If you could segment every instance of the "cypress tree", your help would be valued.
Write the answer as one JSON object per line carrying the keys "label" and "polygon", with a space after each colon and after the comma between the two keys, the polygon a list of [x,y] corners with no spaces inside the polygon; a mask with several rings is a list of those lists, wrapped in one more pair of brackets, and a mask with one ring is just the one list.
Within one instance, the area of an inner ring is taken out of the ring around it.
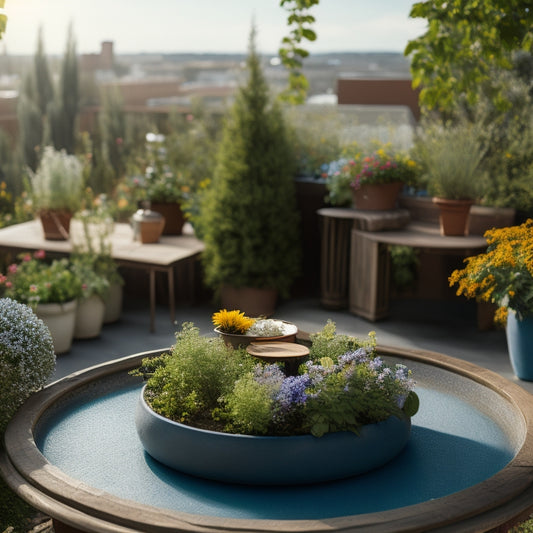
{"label": "cypress tree", "polygon": [[287,295],[291,284],[299,269],[299,221],[296,207],[293,166],[288,134],[281,110],[270,96],[255,48],[255,32],[252,28],[247,64],[248,82],[239,91],[224,128],[211,188],[203,203],[200,232],[206,247],[203,257],[207,284],[216,289],[223,286],[277,289],[283,295]]}
{"label": "cypress tree", "polygon": [[72,26],[69,27],[66,49],[62,63],[58,94],[48,109],[52,141],[57,150],[65,149],[67,153],[74,154],[76,143],[76,122],[79,109],[79,89],[78,68],[75,39],[73,35]]}
{"label": "cypress tree", "polygon": [[48,105],[53,101],[54,95],[54,91],[49,71],[47,59],[44,50],[42,28],[39,28],[36,53],[34,57],[35,89],[35,97],[42,117],[46,116]]}

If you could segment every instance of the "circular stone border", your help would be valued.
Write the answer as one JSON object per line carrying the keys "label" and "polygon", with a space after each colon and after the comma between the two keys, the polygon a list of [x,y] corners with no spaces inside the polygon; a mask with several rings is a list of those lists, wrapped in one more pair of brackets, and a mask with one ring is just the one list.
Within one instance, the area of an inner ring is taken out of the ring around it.
{"label": "circular stone border", "polygon": [[36,446],[32,433],[40,419],[55,404],[65,400],[79,388],[94,385],[106,378],[111,381],[139,366],[143,358],[160,354],[166,350],[145,352],[90,368],[63,378],[33,395],[15,415],[5,432],[5,449],[0,450],[0,473],[7,483],[22,499],[51,517],[59,524],[69,526],[71,531],[126,532],[141,531],[164,532],[250,532],[320,532],[363,530],[370,533],[401,531],[485,531],[526,519],[533,508],[533,397],[519,386],[491,371],[461,360],[433,352],[378,346],[378,353],[392,359],[397,358],[429,373],[436,370],[441,379],[448,370],[450,383],[459,382],[467,394],[480,395],[479,407],[490,411],[496,402],[511,419],[506,429],[513,431],[509,436],[516,449],[516,454],[509,464],[493,476],[471,487],[444,497],[401,508],[381,512],[316,520],[274,520],[222,518],[169,511],[121,499],[73,479],[49,463]]}
{"label": "circular stone border", "polygon": [[[288,436],[256,436],[225,433],[196,428],[173,421],[153,411],[144,397],[145,386],[140,393],[135,416],[136,430],[144,448],[153,458],[174,469],[193,476],[225,482],[253,485],[292,485],[316,483],[337,480],[357,475],[379,467],[391,460],[402,451],[410,438],[411,419],[392,416],[383,422],[363,426],[358,435],[348,431],[326,434],[319,438],[310,435]],[[320,457],[328,459],[323,461],[316,461]]]}

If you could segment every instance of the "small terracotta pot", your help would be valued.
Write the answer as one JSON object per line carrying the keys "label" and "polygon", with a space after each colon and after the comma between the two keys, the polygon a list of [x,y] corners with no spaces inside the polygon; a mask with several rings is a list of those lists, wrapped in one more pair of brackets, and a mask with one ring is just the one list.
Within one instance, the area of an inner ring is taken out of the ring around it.
{"label": "small terracotta pot", "polygon": [[65,210],[42,210],[39,214],[40,219],[44,234],[44,238],[47,240],[68,240],[70,232],[70,224],[72,217],[72,212]]}
{"label": "small terracotta pot", "polygon": [[469,217],[470,209],[473,204],[473,200],[453,200],[435,197],[434,196],[433,201],[439,208],[439,215],[440,231],[443,236],[463,236],[468,235],[469,225]]}

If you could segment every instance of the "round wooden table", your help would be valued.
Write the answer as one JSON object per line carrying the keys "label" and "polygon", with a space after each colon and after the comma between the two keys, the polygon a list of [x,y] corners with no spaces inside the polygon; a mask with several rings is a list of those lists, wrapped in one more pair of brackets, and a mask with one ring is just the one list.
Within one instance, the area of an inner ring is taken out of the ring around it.
{"label": "round wooden table", "polygon": [[301,344],[286,342],[275,342],[258,342],[249,344],[246,349],[249,354],[262,360],[270,363],[283,362],[285,367],[285,373],[288,375],[297,375],[299,366],[304,358],[309,355],[309,348]]}

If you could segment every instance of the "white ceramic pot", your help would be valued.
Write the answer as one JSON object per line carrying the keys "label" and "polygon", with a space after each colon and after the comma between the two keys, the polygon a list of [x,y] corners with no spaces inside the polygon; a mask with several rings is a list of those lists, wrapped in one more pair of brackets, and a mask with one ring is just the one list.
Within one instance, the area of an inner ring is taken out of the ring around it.
{"label": "white ceramic pot", "polygon": [[86,299],[79,301],[76,316],[74,334],[74,339],[84,339],[99,337],[103,324],[105,311],[105,304],[102,298],[97,295],[93,295]]}
{"label": "white ceramic pot", "polygon": [[112,323],[118,321],[120,317],[122,312],[123,298],[123,287],[120,283],[115,283],[110,286],[107,296],[104,301],[105,305],[104,324]]}
{"label": "white ceramic pot", "polygon": [[73,301],[62,303],[55,303],[39,304],[36,309],[35,313],[46,325],[49,329],[53,340],[55,354],[61,354],[66,353],[70,350],[72,343],[76,319],[77,301]]}

